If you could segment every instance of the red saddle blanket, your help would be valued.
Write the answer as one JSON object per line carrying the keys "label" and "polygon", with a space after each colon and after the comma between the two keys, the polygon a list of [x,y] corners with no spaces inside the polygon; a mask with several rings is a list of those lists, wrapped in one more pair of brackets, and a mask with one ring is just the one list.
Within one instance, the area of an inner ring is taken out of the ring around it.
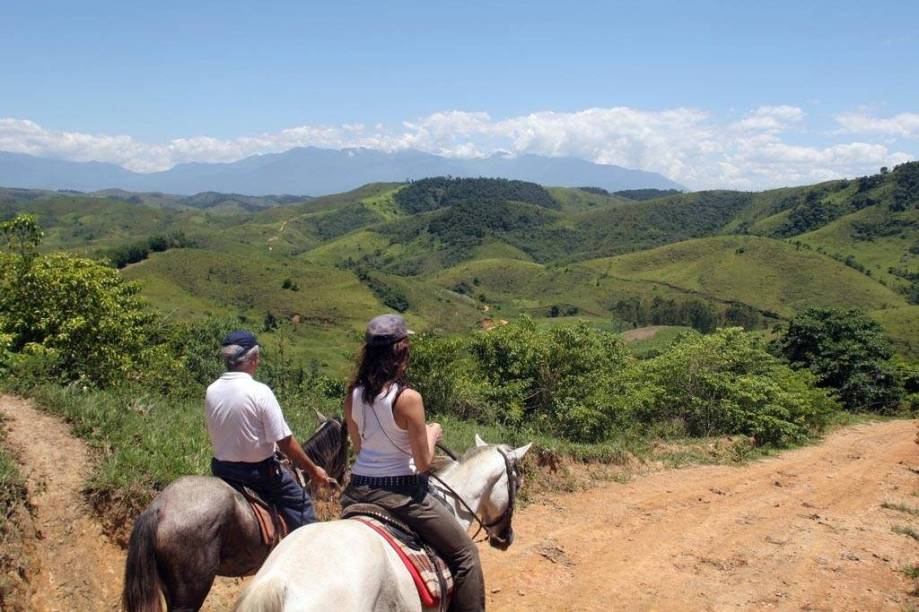
{"label": "red saddle blanket", "polygon": [[374,518],[367,516],[353,516],[349,519],[359,521],[375,531],[393,548],[404,564],[412,577],[419,594],[423,607],[434,608],[440,607],[441,602],[444,597],[443,588],[446,588],[446,602],[453,590],[453,577],[445,562],[437,555],[433,553],[429,554],[423,549],[415,549],[393,536],[386,524]]}

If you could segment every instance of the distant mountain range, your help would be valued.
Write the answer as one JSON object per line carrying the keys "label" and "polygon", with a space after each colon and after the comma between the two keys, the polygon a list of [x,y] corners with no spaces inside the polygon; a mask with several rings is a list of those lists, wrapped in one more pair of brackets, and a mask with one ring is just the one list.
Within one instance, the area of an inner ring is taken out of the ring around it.
{"label": "distant mountain range", "polygon": [[137,192],[160,192],[176,194],[193,194],[207,191],[253,195],[284,194],[322,195],[346,191],[367,183],[398,181],[436,176],[475,177],[498,177],[531,181],[546,185],[573,187],[593,186],[612,191],[649,188],[660,189],[684,189],[681,185],[657,173],[599,164],[568,157],[545,157],[534,155],[509,156],[500,154],[478,159],[453,159],[413,150],[404,150],[391,153],[363,148],[336,150],[304,147],[276,154],[254,155],[233,163],[192,163],[180,164],[167,171],[151,173],[133,172],[115,164],[98,162],[76,162],[36,157],[18,153],[0,152],[0,186],[39,189],[69,189],[89,192],[110,189],[120,189]]}

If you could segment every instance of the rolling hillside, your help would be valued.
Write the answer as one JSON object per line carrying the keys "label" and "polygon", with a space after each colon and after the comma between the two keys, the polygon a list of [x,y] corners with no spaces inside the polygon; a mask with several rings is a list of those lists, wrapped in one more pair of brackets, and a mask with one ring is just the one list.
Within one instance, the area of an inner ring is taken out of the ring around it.
{"label": "rolling hillside", "polygon": [[0,189],[0,219],[23,211],[35,213],[47,232],[46,248],[70,250],[101,257],[114,248],[180,232],[189,248],[172,248],[126,267],[123,275],[141,283],[143,294],[170,316],[184,318],[213,314],[238,317],[254,328],[265,327],[269,342],[285,343],[291,353],[337,369],[365,319],[384,310],[403,310],[417,329],[470,330],[527,314],[546,324],[582,319],[607,328],[624,329],[645,325],[724,325],[767,326],[809,305],[858,307],[870,312],[890,332],[902,354],[919,354],[919,290],[919,162],[871,177],[756,193],[721,191],[677,193],[648,190],[617,194],[594,188],[545,188],[526,182],[483,179],[429,179],[406,183],[374,183],[349,192],[312,199],[255,202],[230,195],[200,193],[179,206],[147,194],[108,193],[95,195]]}
{"label": "rolling hillside", "polygon": [[878,310],[906,305],[903,297],[861,273],[822,254],[781,241],[753,236],[720,236],[688,241],[608,259],[593,260],[586,265],[614,277],[645,281],[697,292],[706,297],[741,302],[788,317],[797,310],[808,305],[831,306],[843,304],[869,310]]}

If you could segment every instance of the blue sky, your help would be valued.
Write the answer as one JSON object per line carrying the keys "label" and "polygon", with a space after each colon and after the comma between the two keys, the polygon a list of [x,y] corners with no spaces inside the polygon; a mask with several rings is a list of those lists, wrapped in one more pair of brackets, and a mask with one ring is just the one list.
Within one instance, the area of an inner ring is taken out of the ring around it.
{"label": "blue sky", "polygon": [[693,187],[731,186],[757,188],[862,172],[917,157],[919,145],[919,2],[577,2],[315,2],[149,2],[29,2],[0,3],[0,149],[73,159],[112,161],[143,172],[185,161],[223,161],[297,145],[414,147],[448,155],[486,155],[498,150],[574,156],[663,172]]}

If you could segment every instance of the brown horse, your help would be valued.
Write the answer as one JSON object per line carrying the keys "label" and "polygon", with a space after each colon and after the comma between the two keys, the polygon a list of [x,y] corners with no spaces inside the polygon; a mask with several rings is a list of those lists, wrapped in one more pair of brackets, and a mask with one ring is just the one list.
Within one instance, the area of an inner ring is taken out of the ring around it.
{"label": "brown horse", "polygon": [[[169,610],[196,610],[201,607],[217,575],[232,577],[252,575],[262,564],[271,550],[263,542],[252,508],[241,494],[218,477],[189,476],[180,478],[164,489],[135,521],[129,542],[122,599],[123,608],[129,612],[158,612],[162,609],[161,592]],[[325,420],[303,447],[311,459],[326,470],[330,477],[340,480],[344,474],[348,451],[348,435],[339,418]]]}

